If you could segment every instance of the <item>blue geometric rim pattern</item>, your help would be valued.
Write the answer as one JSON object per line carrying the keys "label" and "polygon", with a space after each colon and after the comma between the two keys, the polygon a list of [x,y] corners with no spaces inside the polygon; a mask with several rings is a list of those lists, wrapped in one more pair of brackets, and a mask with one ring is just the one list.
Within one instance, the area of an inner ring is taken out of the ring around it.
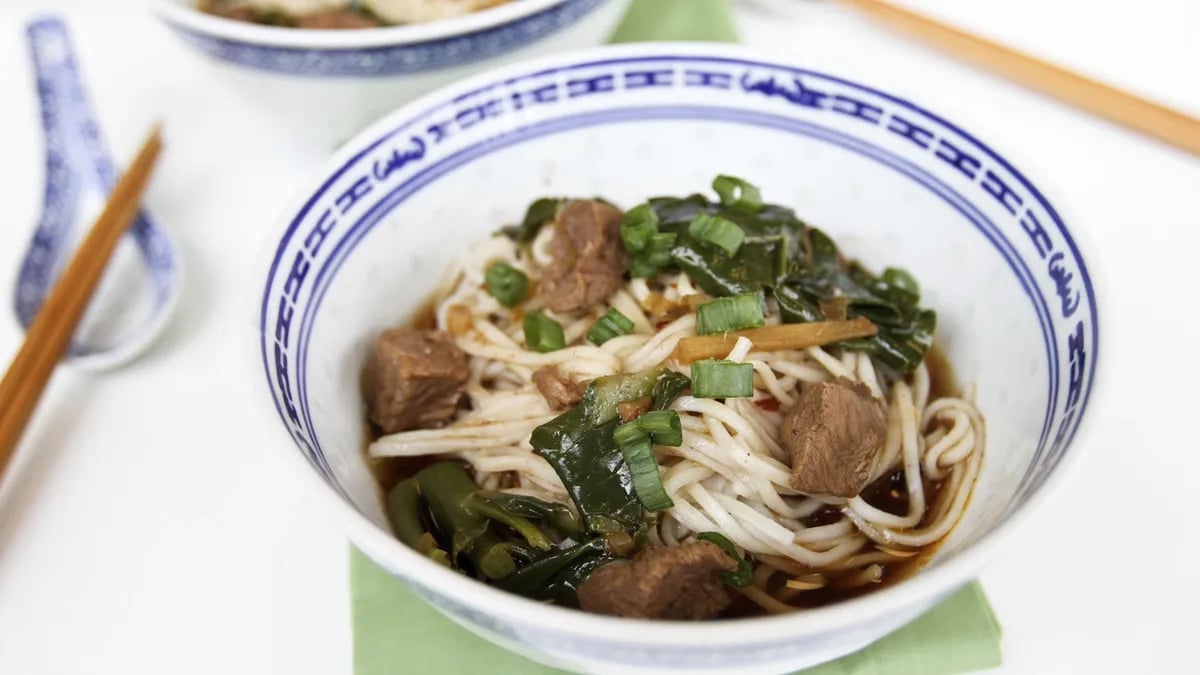
{"label": "blue geometric rim pattern", "polygon": [[[1035,489],[1056,464],[1073,437],[1090,399],[1099,345],[1094,290],[1078,250],[1060,218],[1035,187],[990,149],[953,125],[912,104],[855,83],[814,72],[747,60],[688,56],[657,56],[596,61],[530,74],[528,79],[608,66],[615,70],[607,85],[579,88],[579,95],[596,95],[618,90],[614,84],[624,78],[626,88],[633,88],[630,68],[668,63],[695,66],[769,69],[794,76],[798,89],[769,91],[760,83],[752,85],[755,92],[783,95],[793,104],[840,112],[880,124],[883,116],[838,110],[813,87],[799,84],[823,81],[865,93],[942,127],[970,146],[970,150],[1006,172],[1042,210],[1053,229],[1048,230],[1029,213],[1022,215],[1021,226],[1043,259],[1051,261],[1047,271],[1057,282],[1054,270],[1073,265],[1087,301],[1069,306],[1065,296],[1048,300],[1033,281],[1034,276],[997,227],[957,192],[897,155],[831,129],[783,117],[714,106],[677,106],[610,110],[554,119],[550,122],[506,131],[428,164],[387,191],[367,213],[347,223],[315,272],[298,254],[290,269],[279,269],[291,241],[312,210],[340,178],[352,171],[364,156],[410,129],[410,124],[395,129],[351,159],[308,201],[288,228],[271,265],[262,302],[261,317],[263,364],[281,419],[312,464],[337,491],[341,492],[313,430],[306,388],[307,344],[324,292],[340,265],[380,218],[414,192],[451,169],[503,147],[538,136],[591,125],[616,123],[649,117],[678,119],[699,118],[765,126],[818,138],[865,155],[903,173],[937,195],[969,219],[1005,259],[1035,306],[1050,362],[1048,403],[1042,436],[1017,494]],[[661,83],[646,84],[648,70],[636,71],[638,86],[714,86],[737,96],[737,78],[687,78],[679,83],[664,76]],[[341,223],[323,217],[304,239],[313,240],[312,255]],[[1061,303],[1063,316],[1074,324],[1061,345],[1050,320],[1051,307]],[[299,330],[291,331],[296,308],[291,303],[311,275],[311,299],[301,308]],[[1014,199],[1011,192],[997,188],[995,181],[984,181],[981,187],[1016,215],[1006,200]],[[1070,363],[1065,401],[1059,402],[1060,348]],[[417,136],[418,145],[404,154],[402,164],[422,165],[426,143]],[[456,97],[456,103],[503,85],[509,87],[527,78],[515,78]],[[354,191],[337,197],[357,199],[370,190],[370,183],[359,181]],[[1047,437],[1059,406],[1062,420],[1053,439]],[[422,123],[443,104],[411,118]],[[1067,252],[1055,250],[1048,232],[1061,240]],[[274,286],[283,279],[283,292],[272,306]],[[1085,316],[1074,321],[1075,309],[1086,308]],[[571,80],[561,85],[571,99]],[[971,156],[957,148],[955,158]],[[471,124],[487,123],[484,115]],[[279,319],[272,334],[271,319]],[[977,170],[983,163],[972,159]]]}
{"label": "blue geometric rim pattern", "polygon": [[433,71],[467,64],[501,55],[540,40],[574,23],[598,7],[604,0],[567,0],[544,10],[475,32],[422,42],[359,48],[303,48],[265,45],[218,37],[169,22],[170,26],[187,42],[212,57],[261,70],[295,75],[365,77],[398,75]]}

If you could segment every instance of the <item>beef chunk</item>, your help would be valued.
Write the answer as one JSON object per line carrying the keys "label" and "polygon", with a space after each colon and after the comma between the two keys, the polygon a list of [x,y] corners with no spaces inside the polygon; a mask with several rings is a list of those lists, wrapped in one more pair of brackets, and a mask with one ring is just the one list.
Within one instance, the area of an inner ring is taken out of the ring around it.
{"label": "beef chunk", "polygon": [[581,608],[587,611],[624,617],[683,620],[703,620],[715,617],[730,604],[731,599],[719,574],[734,571],[737,564],[721,548],[709,542],[697,541],[674,546],[644,549],[629,562],[614,562],[600,567],[579,587],[578,596]]}
{"label": "beef chunk", "polygon": [[597,200],[570,201],[561,211],[555,225],[555,232],[550,245],[553,261],[546,270],[540,292],[547,307],[556,312],[571,312],[592,307],[602,302],[624,284],[624,275],[628,267],[628,256],[620,235],[619,228],[622,215],[616,208]]}
{"label": "beef chunk", "polygon": [[563,375],[555,365],[541,367],[533,373],[532,378],[537,388],[552,410],[563,410],[575,406],[582,398],[583,387]]}
{"label": "beef chunk", "polygon": [[805,493],[850,498],[857,496],[866,485],[881,454],[886,434],[886,409],[883,401],[875,397],[865,385],[843,378],[834,381],[808,384],[803,387],[798,403],[784,418],[781,430],[782,443],[790,452],[792,462],[791,487]]}
{"label": "beef chunk", "polygon": [[349,10],[330,10],[299,15],[295,19],[296,27],[314,29],[351,29],[374,28],[382,25],[376,20],[362,13]]}
{"label": "beef chunk", "polygon": [[378,340],[369,358],[363,377],[363,385],[371,419],[387,434],[411,429],[435,427],[447,422],[454,414],[464,391],[469,372],[467,355],[455,344],[451,336],[443,332],[402,327],[385,331]]}

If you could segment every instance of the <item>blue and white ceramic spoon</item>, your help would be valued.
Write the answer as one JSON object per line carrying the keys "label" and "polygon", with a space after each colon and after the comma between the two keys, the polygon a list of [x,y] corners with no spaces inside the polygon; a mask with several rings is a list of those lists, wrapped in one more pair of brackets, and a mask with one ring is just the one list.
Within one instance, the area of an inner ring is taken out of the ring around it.
{"label": "blue and white ceramic spoon", "polygon": [[[29,23],[27,30],[42,116],[46,165],[43,213],[21,264],[14,297],[16,316],[27,330],[59,273],[119,177],[83,86],[66,26],[59,18],[49,17]],[[112,261],[74,339],[67,361],[84,368],[101,369],[118,366],[138,356],[163,329],[177,303],[182,280],[181,262],[174,240],[143,211],[138,215]]]}

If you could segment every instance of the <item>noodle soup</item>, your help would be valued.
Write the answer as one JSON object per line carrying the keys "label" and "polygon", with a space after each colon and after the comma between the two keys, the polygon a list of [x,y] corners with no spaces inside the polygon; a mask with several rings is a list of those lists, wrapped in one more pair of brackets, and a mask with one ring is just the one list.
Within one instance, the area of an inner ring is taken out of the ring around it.
{"label": "noodle soup", "polygon": [[382,334],[364,370],[363,388],[372,430],[368,452],[377,467],[393,529],[402,541],[441,563],[526,597],[618,616],[695,620],[814,607],[868,591],[910,575],[949,533],[966,508],[984,453],[984,421],[970,394],[959,395],[948,365],[933,348],[937,314],[920,305],[920,286],[908,272],[887,267],[879,276],[843,256],[832,240],[783,207],[764,203],[754,185],[722,175],[713,184],[717,197],[656,198],[623,213],[603,200],[542,199],[531,205],[523,221],[469,248],[450,266],[427,311],[412,324]]}

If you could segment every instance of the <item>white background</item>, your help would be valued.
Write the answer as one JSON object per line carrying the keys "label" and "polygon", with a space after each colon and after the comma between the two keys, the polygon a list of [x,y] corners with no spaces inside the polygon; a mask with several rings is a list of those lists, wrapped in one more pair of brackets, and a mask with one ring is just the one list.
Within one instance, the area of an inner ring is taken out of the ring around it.
{"label": "white background", "polygon": [[[147,202],[183,244],[189,276],[179,314],[158,346],[141,361],[110,375],[91,376],[64,369],[57,375],[0,493],[0,673],[15,675],[94,673],[350,674],[350,642],[345,541],[334,522],[277,479],[273,455],[263,449],[247,376],[239,364],[240,343],[250,339],[245,307],[257,237],[329,154],[329,146],[278,128],[269,117],[233,103],[218,72],[176,42],[134,2],[1,0],[0,5],[0,195],[6,208],[0,228],[0,304],[8,304],[16,268],[38,213],[42,185],[39,128],[23,37],[24,22],[39,10],[56,9],[70,22],[93,97],[115,151],[127,158],[153,119],[166,120],[169,144]],[[930,53],[831,4],[801,0],[791,21],[739,4],[738,26],[745,43],[772,54],[912,97],[966,127],[1011,158],[1064,210],[1069,224],[1089,247],[1104,316],[1102,398],[1093,409],[1087,458],[1069,484],[982,577],[1004,629],[1005,673],[1196,672],[1197,544],[1194,509],[1200,497],[1200,444],[1196,439],[1199,313],[1195,248],[1200,217],[1200,160],[1122,131]],[[969,28],[1200,115],[1200,4],[1192,0],[972,0],[910,0],[910,4]],[[20,335],[7,307],[0,322],[0,363],[16,351]]]}

